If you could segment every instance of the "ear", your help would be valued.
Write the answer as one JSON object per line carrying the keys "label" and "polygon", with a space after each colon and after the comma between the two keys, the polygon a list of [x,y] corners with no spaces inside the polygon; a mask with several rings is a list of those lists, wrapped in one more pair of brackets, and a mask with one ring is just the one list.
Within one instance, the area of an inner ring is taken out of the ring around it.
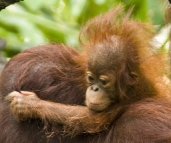
{"label": "ear", "polygon": [[139,81],[139,77],[137,73],[133,72],[132,71],[129,75],[129,85],[133,86],[137,84]]}

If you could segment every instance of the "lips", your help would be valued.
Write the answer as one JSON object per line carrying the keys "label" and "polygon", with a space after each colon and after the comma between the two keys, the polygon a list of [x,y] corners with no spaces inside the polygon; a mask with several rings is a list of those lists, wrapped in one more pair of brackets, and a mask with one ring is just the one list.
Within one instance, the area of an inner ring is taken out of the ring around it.
{"label": "lips", "polygon": [[90,109],[96,111],[100,111],[101,109],[101,104],[88,102],[87,105]]}
{"label": "lips", "polygon": [[89,106],[93,108],[93,109],[99,107],[101,105],[94,103],[89,103]]}

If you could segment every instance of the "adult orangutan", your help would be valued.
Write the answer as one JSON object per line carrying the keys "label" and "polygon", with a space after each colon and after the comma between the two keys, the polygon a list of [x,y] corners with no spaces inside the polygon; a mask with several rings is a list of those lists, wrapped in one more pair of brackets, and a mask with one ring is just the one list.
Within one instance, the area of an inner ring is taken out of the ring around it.
{"label": "adult orangutan", "polygon": [[[31,143],[38,142],[42,143],[47,142],[80,143],[78,142],[89,143],[118,143],[132,143],[143,142],[147,143],[154,142],[171,142],[171,108],[169,90],[169,85],[164,77],[164,64],[160,54],[156,52],[151,43],[153,36],[150,25],[134,21],[129,18],[130,13],[124,15],[120,6],[105,14],[95,18],[87,23],[82,32],[86,41],[84,45],[85,49],[85,53],[81,53],[70,48],[60,45],[56,45],[42,46],[27,50],[23,52],[11,59],[5,68],[1,76],[0,89],[2,98],[1,101],[0,119],[1,133],[0,142],[11,143],[18,142],[23,143],[27,141]],[[62,136],[63,131],[76,136]],[[6,99],[11,102],[9,107],[9,102],[5,101],[4,97],[9,94]],[[13,115],[18,119],[23,121],[17,122]],[[30,91],[36,93],[24,92],[19,93],[21,91]],[[83,105],[85,100],[86,106]],[[15,90],[19,92],[11,92]]]}

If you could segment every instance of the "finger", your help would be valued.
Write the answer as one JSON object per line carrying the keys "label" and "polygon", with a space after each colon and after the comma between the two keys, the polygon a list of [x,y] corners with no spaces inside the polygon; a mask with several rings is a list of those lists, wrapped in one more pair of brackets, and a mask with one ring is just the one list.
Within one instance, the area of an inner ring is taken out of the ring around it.
{"label": "finger", "polygon": [[24,115],[19,115],[21,114],[17,115],[14,115],[15,118],[17,122],[24,121],[25,121],[29,118],[22,116]]}
{"label": "finger", "polygon": [[11,101],[10,102],[14,99],[14,96],[11,96],[9,95],[5,97],[6,102],[7,101]]}
{"label": "finger", "polygon": [[19,92],[15,91],[12,92],[7,95],[10,96],[19,96],[19,97],[23,95]]}
{"label": "finger", "polygon": [[18,113],[18,115],[16,117],[18,120],[23,121],[27,120],[27,117],[23,114],[22,113]]}
{"label": "finger", "polygon": [[35,93],[27,91],[21,91],[22,94],[26,96],[35,95],[37,95]]}
{"label": "finger", "polygon": [[22,95],[22,94],[16,91],[14,91],[10,93],[5,97],[5,100],[10,101],[11,101],[16,97],[21,97]]}

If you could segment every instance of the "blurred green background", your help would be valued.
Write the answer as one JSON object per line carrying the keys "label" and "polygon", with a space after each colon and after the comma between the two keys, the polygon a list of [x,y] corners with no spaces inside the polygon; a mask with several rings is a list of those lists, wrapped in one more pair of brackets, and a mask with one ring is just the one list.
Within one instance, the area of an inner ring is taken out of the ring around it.
{"label": "blurred green background", "polygon": [[78,37],[80,29],[84,25],[86,21],[95,16],[107,11],[111,8],[119,3],[123,3],[126,7],[124,8],[128,9],[134,5],[133,18],[143,21],[149,21],[158,27],[156,29],[157,34],[156,36],[160,43],[159,43],[158,47],[163,50],[167,50],[168,46],[168,37],[169,29],[165,26],[164,22],[165,2],[164,0],[115,0],[25,0],[15,4],[8,7],[0,12],[0,37],[5,39],[7,42],[6,48],[3,50],[3,54],[7,57],[11,57],[23,50],[32,47],[49,43],[62,43],[79,48],[79,42]]}

